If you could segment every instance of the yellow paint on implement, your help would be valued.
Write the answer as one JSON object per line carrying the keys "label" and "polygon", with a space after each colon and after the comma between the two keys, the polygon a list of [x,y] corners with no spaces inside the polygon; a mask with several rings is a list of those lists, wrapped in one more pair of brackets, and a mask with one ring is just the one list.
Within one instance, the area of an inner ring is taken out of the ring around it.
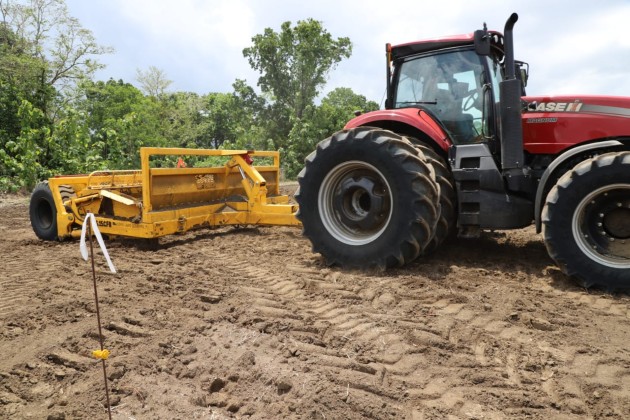
{"label": "yellow paint on implement", "polygon": [[[58,237],[78,237],[84,217],[89,212],[94,214],[101,232],[111,236],[122,236],[142,238],[154,238],[197,228],[231,225],[301,225],[295,217],[298,205],[289,203],[288,196],[279,195],[280,164],[278,152],[263,151],[166,148],[141,148],[141,170],[99,171],[86,175],[61,176],[50,178],[49,182],[56,208]],[[224,157],[227,162],[221,166],[212,166],[165,168],[151,167],[151,159],[160,156],[180,156]],[[272,163],[258,166],[248,163],[249,158],[256,160],[262,158]],[[65,192],[70,186],[77,196],[62,197],[61,186]]]}

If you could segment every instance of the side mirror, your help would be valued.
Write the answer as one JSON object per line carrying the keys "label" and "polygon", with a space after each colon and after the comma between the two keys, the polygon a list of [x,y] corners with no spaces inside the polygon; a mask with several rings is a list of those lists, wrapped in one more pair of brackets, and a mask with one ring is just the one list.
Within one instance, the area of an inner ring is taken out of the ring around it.
{"label": "side mirror", "polygon": [[484,22],[484,28],[481,30],[476,30],[474,33],[474,40],[475,50],[478,55],[485,56],[489,56],[491,52],[490,36],[488,33],[486,24]]}
{"label": "side mirror", "polygon": [[529,64],[521,62],[517,62],[516,67],[521,75],[521,81],[523,82],[523,86],[527,86],[527,79],[529,79]]}
{"label": "side mirror", "polygon": [[521,81],[522,89],[522,95],[525,95],[525,88],[527,85],[529,74],[529,64],[521,61],[515,61],[515,66],[516,74],[517,78]]}

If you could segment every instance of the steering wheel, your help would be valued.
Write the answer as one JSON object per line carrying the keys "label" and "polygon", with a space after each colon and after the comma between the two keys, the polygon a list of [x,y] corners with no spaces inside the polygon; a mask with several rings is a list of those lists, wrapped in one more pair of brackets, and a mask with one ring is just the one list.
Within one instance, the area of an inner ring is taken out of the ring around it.
{"label": "steering wheel", "polygon": [[473,108],[477,104],[479,97],[479,91],[478,89],[474,89],[470,91],[469,90],[468,95],[469,95],[464,102],[462,108],[463,106],[463,111],[468,111]]}

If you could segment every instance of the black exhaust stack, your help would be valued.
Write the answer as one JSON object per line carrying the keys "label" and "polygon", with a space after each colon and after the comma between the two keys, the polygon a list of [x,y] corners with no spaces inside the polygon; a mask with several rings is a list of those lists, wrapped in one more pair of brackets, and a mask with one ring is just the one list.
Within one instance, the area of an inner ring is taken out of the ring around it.
{"label": "black exhaust stack", "polygon": [[523,171],[524,161],[521,107],[521,97],[522,87],[521,82],[516,76],[516,70],[514,57],[513,28],[518,19],[518,15],[514,12],[506,22],[504,31],[505,53],[505,78],[500,84],[501,124],[501,157],[503,173],[508,184],[508,189],[520,191],[524,175]]}

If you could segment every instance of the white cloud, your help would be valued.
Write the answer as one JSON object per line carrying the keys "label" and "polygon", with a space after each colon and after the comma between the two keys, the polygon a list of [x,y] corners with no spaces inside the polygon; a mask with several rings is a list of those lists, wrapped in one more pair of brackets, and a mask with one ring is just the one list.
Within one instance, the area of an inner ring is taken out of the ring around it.
{"label": "white cloud", "polygon": [[524,58],[530,62],[532,69],[530,90],[540,94],[624,94],[630,97],[630,82],[619,77],[619,64],[627,73],[630,55],[630,42],[625,33],[625,21],[630,14],[630,5],[619,2],[602,2],[581,10],[562,9],[559,16],[553,15],[545,17],[531,18],[534,27],[530,24],[524,36],[532,35],[530,39],[522,40]]}
{"label": "white cloud", "polygon": [[[229,90],[229,85],[225,86],[224,75],[234,73],[234,78],[247,76],[248,71],[241,52],[243,47],[250,41],[255,19],[252,10],[244,0],[223,0],[210,2],[198,0],[181,0],[175,3],[150,0],[137,0],[133,1],[117,0],[116,5],[123,21],[119,25],[132,28],[142,40],[143,46],[136,56],[139,60],[136,67],[144,67],[154,65],[164,70],[169,77],[174,80],[174,87],[183,89],[187,86],[202,86],[207,90]],[[203,80],[207,83],[190,83],[194,80]]]}
{"label": "white cloud", "polygon": [[140,29],[152,39],[172,45],[179,45],[184,48],[193,48],[197,49],[212,48],[219,45],[230,48],[236,47],[248,41],[248,37],[254,22],[254,17],[250,8],[244,0],[222,0],[209,2],[198,0],[180,0],[176,3],[151,0],[117,0],[116,3],[123,18]]}

